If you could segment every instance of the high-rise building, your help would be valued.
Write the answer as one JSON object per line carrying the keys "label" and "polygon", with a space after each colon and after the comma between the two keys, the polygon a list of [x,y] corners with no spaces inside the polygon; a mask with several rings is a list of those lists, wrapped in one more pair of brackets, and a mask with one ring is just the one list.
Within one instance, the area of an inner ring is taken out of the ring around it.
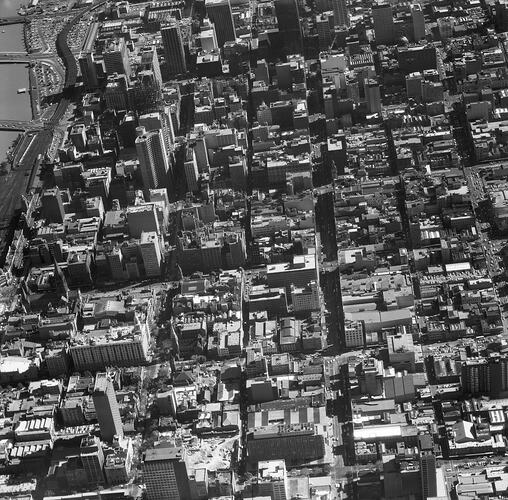
{"label": "high-rise building", "polygon": [[284,36],[284,49],[287,54],[298,53],[302,52],[302,37],[300,20],[298,2],[297,0],[275,0],[275,8],[279,31]]}
{"label": "high-rise building", "polygon": [[138,127],[138,136],[136,139],[136,148],[140,166],[144,187],[146,190],[155,188],[164,187],[167,183],[167,175],[169,168],[168,156],[163,135],[161,130],[154,130],[147,132],[144,127]]}
{"label": "high-rise building", "polygon": [[[154,112],[142,114],[139,118],[139,126],[144,127],[146,131],[161,130],[167,154],[169,154],[171,150],[171,146],[174,141],[174,134],[173,125],[169,113],[165,109]],[[170,163],[167,167],[171,167]]]}
{"label": "high-rise building", "polygon": [[116,73],[121,74],[125,74],[129,82],[130,81],[131,69],[129,58],[129,52],[124,39],[122,38],[111,42],[105,49],[103,53],[103,58],[107,75],[113,75]]}
{"label": "high-rise building", "polygon": [[218,46],[222,47],[226,41],[236,41],[236,33],[232,13],[230,0],[206,0],[205,5],[208,16],[214,25]]}
{"label": "high-rise building", "polygon": [[147,232],[143,231],[140,240],[140,248],[146,276],[151,277],[160,276],[161,272],[162,255],[161,254],[160,243],[157,232]]}
{"label": "high-rise building", "polygon": [[98,484],[102,484],[105,482],[103,470],[104,462],[104,455],[100,440],[96,437],[88,436],[83,438],[80,445],[80,457],[89,483],[94,485]]}
{"label": "high-rise building", "polygon": [[318,35],[319,42],[319,46],[321,50],[328,50],[333,40],[332,37],[332,25],[334,24],[333,17],[330,12],[324,12],[316,16],[316,27]]}
{"label": "high-rise building", "polygon": [[367,108],[369,113],[380,113],[382,108],[380,88],[379,84],[376,80],[372,79],[365,79],[364,81],[365,99],[366,97]]}
{"label": "high-rise building", "polygon": [[437,493],[436,462],[436,458],[432,450],[425,449],[421,449],[419,458],[420,466],[420,472],[422,495],[422,499],[425,500],[430,497],[435,497]]}
{"label": "high-rise building", "polygon": [[60,189],[57,187],[52,189],[47,189],[43,194],[41,198],[41,213],[48,223],[63,223],[65,216],[65,212],[62,200]]}
{"label": "high-rise building", "polygon": [[508,0],[496,0],[495,7],[495,26],[498,31],[504,32],[508,30]]}
{"label": "high-rise building", "polygon": [[349,14],[347,6],[347,0],[332,0],[334,19],[334,26],[350,26]]}
{"label": "high-rise building", "polygon": [[168,69],[168,73],[170,76],[174,76],[185,73],[187,70],[184,47],[181,33],[180,26],[177,22],[174,22],[162,28],[161,27],[161,32],[166,62]]}
{"label": "high-rise building", "polygon": [[478,395],[490,393],[491,386],[490,367],[488,361],[484,358],[478,358],[476,359],[469,359],[464,362],[462,366],[461,379],[463,393],[466,394]]}
{"label": "high-rise building", "polygon": [[87,90],[92,90],[98,88],[98,80],[94,57],[92,52],[82,52],[79,56],[78,60],[83,82],[84,86]]}
{"label": "high-rise building", "polygon": [[198,192],[198,182],[199,173],[197,164],[195,151],[194,148],[188,148],[186,152],[186,160],[184,164],[184,168],[187,185],[188,190],[191,192]]}
{"label": "high-rise building", "polygon": [[411,98],[416,100],[420,102],[422,98],[422,89],[423,77],[420,72],[415,72],[406,76],[406,89],[407,99]]}
{"label": "high-rise building", "polygon": [[424,14],[422,8],[420,4],[413,4],[411,7],[411,12],[413,28],[413,35],[416,42],[424,38],[425,38],[425,19]]}
{"label": "high-rise building", "polygon": [[94,390],[92,396],[96,414],[100,429],[101,439],[108,442],[112,442],[115,436],[123,437],[123,426],[114,387],[112,381],[107,373],[97,373],[95,383]]}
{"label": "high-rise building", "polygon": [[156,48],[153,46],[147,46],[142,49],[141,53],[140,70],[149,70],[153,73],[156,84],[160,87],[162,87],[162,77],[159,63]]}
{"label": "high-rise building", "polygon": [[393,15],[392,6],[388,4],[377,4],[372,7],[372,14],[375,36],[377,44],[384,44],[392,42],[394,39],[395,33]]}
{"label": "high-rise building", "polygon": [[163,443],[145,452],[142,465],[144,478],[148,500],[186,500],[191,498],[187,468],[185,457],[185,449],[182,447],[176,447],[172,446],[168,443]]}

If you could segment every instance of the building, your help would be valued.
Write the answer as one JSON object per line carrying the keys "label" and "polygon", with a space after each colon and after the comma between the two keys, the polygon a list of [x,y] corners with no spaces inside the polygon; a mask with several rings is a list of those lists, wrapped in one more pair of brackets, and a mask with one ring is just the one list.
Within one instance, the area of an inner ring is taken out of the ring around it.
{"label": "building", "polygon": [[272,288],[281,287],[286,287],[287,294],[290,295],[291,291],[291,285],[298,287],[302,287],[306,286],[313,281],[318,282],[318,276],[316,259],[315,255],[301,255],[293,257],[293,262],[289,263],[271,264],[267,266],[267,278],[268,286]]}
{"label": "building", "polygon": [[81,52],[78,58],[78,61],[82,77],[83,84],[86,90],[94,90],[99,86],[96,68],[95,65],[94,56],[92,52]]}
{"label": "building", "polygon": [[208,16],[214,25],[218,46],[222,48],[227,41],[236,41],[236,33],[232,13],[230,0],[206,0],[205,5]]}
{"label": "building", "polygon": [[186,151],[186,159],[184,164],[184,168],[187,185],[187,189],[191,192],[198,192],[198,183],[199,173],[196,156],[195,149],[194,147],[189,147]]}
{"label": "building", "polygon": [[186,73],[187,69],[184,47],[180,27],[177,21],[166,26],[161,29],[162,40],[168,72],[169,76],[174,76]]}
{"label": "building", "polygon": [[420,473],[422,493],[422,499],[426,500],[428,498],[436,496],[437,492],[436,463],[436,458],[432,450],[421,450],[419,459],[420,465]]}
{"label": "building", "polygon": [[116,74],[124,74],[130,82],[131,68],[129,60],[129,52],[124,38],[119,38],[108,44],[103,53],[103,57],[106,73],[108,76],[112,76]]}
{"label": "building", "polygon": [[169,168],[169,161],[162,130],[154,130],[147,132],[144,127],[138,127],[137,132],[138,136],[135,143],[140,166],[141,174],[145,190],[167,186],[167,176]]}
{"label": "building", "polygon": [[275,0],[275,8],[279,31],[283,37],[284,49],[287,54],[291,54],[300,53],[302,50],[302,37],[298,1],[296,0]]}
{"label": "building", "polygon": [[41,197],[41,212],[42,216],[46,219],[47,223],[63,223],[65,216],[65,212],[62,200],[61,193],[58,187],[51,189],[46,189]]}
{"label": "building", "polygon": [[[154,131],[161,130],[167,154],[170,154],[174,140],[174,131],[171,119],[168,113],[161,111],[146,113],[140,116],[139,117],[139,126],[144,128],[148,131]],[[171,168],[170,163],[167,168]]]}
{"label": "building", "polygon": [[261,461],[258,463],[257,492],[257,496],[266,496],[274,500],[286,500],[290,498],[289,493],[289,486],[286,468],[284,460],[268,460],[266,461]]}
{"label": "building", "polygon": [[347,0],[332,0],[333,11],[334,19],[334,26],[344,26],[349,27],[350,24],[348,8],[347,7]]}
{"label": "building", "polygon": [[415,41],[419,41],[425,38],[426,34],[424,13],[420,4],[413,4],[411,7],[411,13],[413,28],[413,36]]}
{"label": "building", "polygon": [[318,35],[319,42],[319,46],[321,50],[328,50],[333,40],[332,37],[332,33],[333,17],[330,12],[324,12],[316,15],[316,28]]}
{"label": "building", "polygon": [[143,232],[155,232],[159,235],[161,231],[160,224],[155,205],[152,202],[128,207],[126,213],[129,232],[130,236],[134,238],[140,238]]}
{"label": "building", "polygon": [[149,331],[147,325],[136,320],[135,325],[110,326],[106,329],[103,328],[77,334],[71,339],[71,346],[69,350],[75,369],[79,371],[94,370],[103,370],[107,367],[114,366],[136,366],[146,363],[148,359]]}
{"label": "building", "polygon": [[364,82],[365,94],[368,112],[373,114],[374,113],[380,113],[382,109],[381,95],[379,83],[374,79],[365,79]]}
{"label": "building", "polygon": [[377,4],[372,6],[372,14],[376,44],[388,44],[394,41],[395,31],[392,7],[388,4]]}
{"label": "building", "polygon": [[172,446],[168,443],[162,443],[155,447],[146,451],[143,458],[142,467],[148,500],[186,500],[191,498],[185,451],[184,447],[176,447]]}
{"label": "building", "polygon": [[119,407],[117,402],[115,390],[112,381],[107,373],[97,373],[95,383],[94,390],[92,396],[96,414],[100,429],[101,439],[108,442],[112,442],[115,437],[123,438],[123,427]]}
{"label": "building", "polygon": [[162,89],[162,76],[158,58],[157,53],[155,46],[146,46],[141,51],[141,59],[139,67],[140,71],[152,71],[155,83]]}
{"label": "building", "polygon": [[506,0],[496,0],[495,5],[495,25],[498,32],[504,32],[508,30],[508,4]]}
{"label": "building", "polygon": [[140,247],[146,276],[151,277],[160,276],[161,272],[162,257],[159,238],[157,232],[142,232],[140,243]]}
{"label": "building", "polygon": [[87,436],[82,439],[80,446],[80,458],[87,477],[88,483],[96,485],[105,483],[103,469],[105,459],[103,451],[99,438],[92,436]]}

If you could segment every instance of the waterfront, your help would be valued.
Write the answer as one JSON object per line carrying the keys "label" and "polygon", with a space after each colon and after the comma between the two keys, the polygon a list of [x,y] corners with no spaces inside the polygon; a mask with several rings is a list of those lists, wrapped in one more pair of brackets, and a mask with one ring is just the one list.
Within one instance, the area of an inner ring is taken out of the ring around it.
{"label": "waterfront", "polygon": [[[17,89],[24,87],[28,89],[29,85],[29,81],[27,67],[25,64],[2,64],[0,70],[0,119],[9,119],[27,120],[31,119],[31,110],[29,93],[18,94]],[[23,24],[4,26],[0,27],[0,46],[2,52],[25,52],[25,48],[23,38]],[[0,131],[0,161],[3,161],[6,152],[19,132],[8,132]],[[20,4],[19,0],[0,0],[0,17],[4,17],[14,16]]]}

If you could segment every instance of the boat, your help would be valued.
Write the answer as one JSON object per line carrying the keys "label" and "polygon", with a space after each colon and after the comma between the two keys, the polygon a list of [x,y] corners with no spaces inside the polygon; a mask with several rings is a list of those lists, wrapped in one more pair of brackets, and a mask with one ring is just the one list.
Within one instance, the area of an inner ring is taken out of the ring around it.
{"label": "boat", "polygon": [[18,94],[21,94],[27,92],[27,89],[25,88],[19,88],[17,91]]}

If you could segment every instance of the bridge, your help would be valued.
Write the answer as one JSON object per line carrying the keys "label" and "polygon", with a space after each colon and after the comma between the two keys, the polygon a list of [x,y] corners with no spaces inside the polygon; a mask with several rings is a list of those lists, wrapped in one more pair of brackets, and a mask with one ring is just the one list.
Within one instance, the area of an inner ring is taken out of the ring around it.
{"label": "bridge", "polygon": [[8,120],[0,120],[0,130],[5,131],[16,131],[23,132],[43,130],[45,123],[38,121],[30,121]]}

